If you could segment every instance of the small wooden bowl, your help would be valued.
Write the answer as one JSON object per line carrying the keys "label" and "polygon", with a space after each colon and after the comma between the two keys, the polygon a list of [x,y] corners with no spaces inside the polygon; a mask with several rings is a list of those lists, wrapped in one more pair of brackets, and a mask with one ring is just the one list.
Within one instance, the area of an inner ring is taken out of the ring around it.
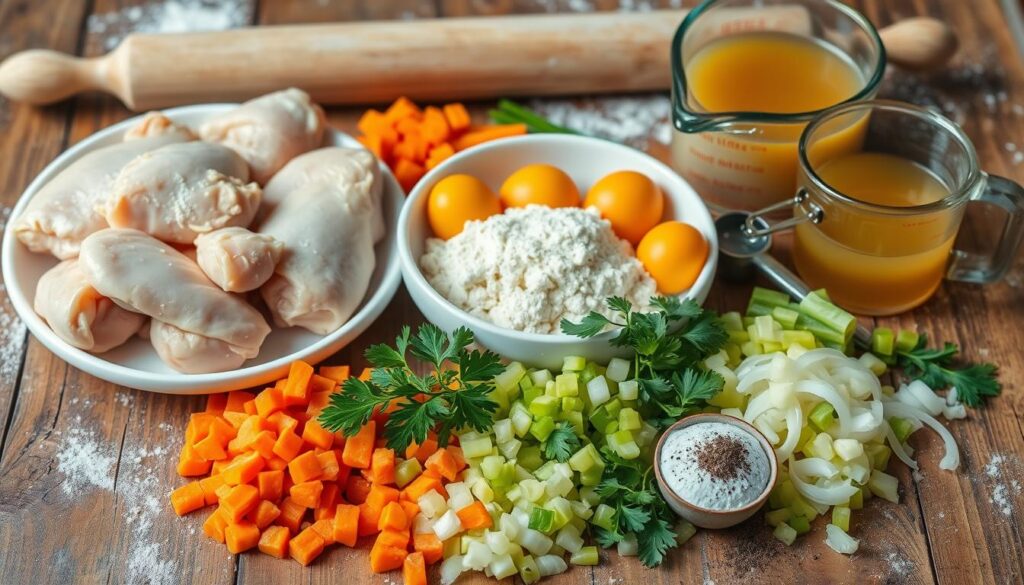
{"label": "small wooden bowl", "polygon": [[[778,478],[778,461],[772,446],[762,433],[743,420],[730,416],[713,413],[703,413],[686,417],[671,425],[661,436],[656,446],[653,465],[659,489],[671,508],[682,518],[699,527],[717,529],[730,527],[745,521],[764,505]],[[692,425],[715,422],[731,425],[752,435],[762,447],[769,462],[769,479],[762,493],[751,503],[741,508],[726,510],[715,510],[695,505],[683,499],[670,488],[664,479],[661,468],[661,453],[667,437],[673,432]]]}

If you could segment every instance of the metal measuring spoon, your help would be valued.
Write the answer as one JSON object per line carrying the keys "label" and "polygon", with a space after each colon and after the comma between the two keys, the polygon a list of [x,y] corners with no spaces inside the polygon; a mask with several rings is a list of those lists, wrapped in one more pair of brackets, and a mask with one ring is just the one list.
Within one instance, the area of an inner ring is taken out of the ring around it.
{"label": "metal measuring spoon", "polygon": [[[719,273],[729,282],[749,282],[759,271],[780,289],[799,301],[811,292],[808,286],[794,273],[768,253],[773,239],[768,232],[769,225],[762,217],[755,217],[751,220],[753,227],[757,228],[761,235],[750,235],[745,228],[750,214],[745,212],[729,212],[719,217],[715,222],[719,243]],[[854,336],[855,342],[864,347],[870,347],[870,332],[858,323]]]}

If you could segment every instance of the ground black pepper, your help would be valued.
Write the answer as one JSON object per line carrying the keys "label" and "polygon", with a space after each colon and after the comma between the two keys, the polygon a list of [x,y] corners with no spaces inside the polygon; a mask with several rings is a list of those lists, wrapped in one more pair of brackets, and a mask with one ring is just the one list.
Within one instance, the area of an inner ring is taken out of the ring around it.
{"label": "ground black pepper", "polygon": [[696,456],[698,467],[717,479],[724,481],[731,480],[741,473],[750,472],[749,454],[746,446],[736,438],[716,435],[698,446],[696,450]]}

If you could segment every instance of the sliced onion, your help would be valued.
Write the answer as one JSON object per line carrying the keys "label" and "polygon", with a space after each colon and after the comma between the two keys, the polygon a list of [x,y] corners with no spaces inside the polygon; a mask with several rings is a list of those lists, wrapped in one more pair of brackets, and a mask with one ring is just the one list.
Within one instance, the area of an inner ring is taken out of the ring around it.
{"label": "sliced onion", "polygon": [[796,392],[814,395],[832,405],[839,419],[840,434],[843,436],[851,430],[851,415],[848,402],[834,387],[824,382],[815,380],[801,380],[795,384]]}
{"label": "sliced onion", "polygon": [[892,451],[900,460],[913,470],[918,470],[919,468],[918,464],[904,448],[904,445],[898,441],[891,427],[887,423],[884,427],[885,435]]}
{"label": "sliced onion", "polygon": [[807,458],[800,460],[790,460],[790,477],[795,489],[805,497],[814,502],[829,505],[841,505],[847,503],[852,496],[861,489],[848,480],[843,481],[828,487],[817,486],[805,480],[803,475],[815,475],[825,472],[831,466],[838,475],[838,469],[831,463],[819,458]]}
{"label": "sliced onion", "polygon": [[946,404],[944,397],[938,395],[928,386],[920,380],[914,380],[907,386],[903,390],[913,395],[922,406],[927,413],[934,416],[940,414]]}
{"label": "sliced onion", "polygon": [[786,439],[783,444],[776,449],[777,457],[781,460],[789,459],[796,448],[799,440],[804,423],[804,418],[802,410],[798,404],[789,410],[786,415],[787,431]]}
{"label": "sliced onion", "polygon": [[945,444],[945,453],[939,464],[940,469],[951,470],[958,468],[960,460],[958,448],[954,437],[940,422],[928,414],[898,402],[891,402],[884,405],[886,416],[896,416],[918,420],[929,426],[939,434]]}

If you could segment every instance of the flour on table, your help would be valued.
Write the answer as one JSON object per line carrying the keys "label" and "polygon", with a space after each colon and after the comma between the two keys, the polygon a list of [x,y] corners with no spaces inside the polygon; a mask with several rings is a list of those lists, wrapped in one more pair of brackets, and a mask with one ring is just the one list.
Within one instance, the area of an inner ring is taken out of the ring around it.
{"label": "flour on table", "polygon": [[141,6],[128,6],[115,11],[89,15],[86,26],[89,34],[102,36],[106,51],[115,48],[125,36],[133,32],[154,33],[174,33],[225,30],[248,25],[252,19],[252,3],[241,0],[167,0]]}
{"label": "flour on table", "polygon": [[117,460],[114,450],[92,431],[86,431],[76,427],[64,434],[59,448],[56,454],[57,470],[65,476],[61,486],[62,492],[71,499],[77,499],[90,489],[95,488],[110,490],[114,488],[114,472]]}
{"label": "flour on table", "polygon": [[623,296],[642,311],[656,291],[655,283],[635,257],[629,244],[615,236],[606,220],[601,219],[596,211],[571,208],[551,209],[540,205],[523,208],[513,208],[485,220],[468,222],[462,232],[447,241],[431,238],[420,262],[427,280],[439,293],[461,309],[506,328],[535,333],[558,333],[562,318],[578,321],[593,310],[610,315],[604,299],[611,296]]}
{"label": "flour on table", "polygon": [[[17,316],[6,292],[6,285],[0,279],[0,384],[13,384],[20,368],[27,338],[27,327]],[[0,232],[4,229],[12,211],[11,207],[3,206],[0,210]]]}
{"label": "flour on table", "polygon": [[[165,538],[157,528],[158,524],[166,525],[168,519],[161,516],[174,517],[167,503],[168,487],[154,470],[167,460],[169,449],[161,445],[151,449],[139,448],[126,449],[121,458],[117,490],[119,513],[125,520],[125,530],[130,531],[128,557],[125,566],[125,582],[131,585],[170,585],[181,582],[181,574],[177,558],[167,550],[161,541]],[[185,518],[178,521],[193,522],[196,519]]]}
{"label": "flour on table", "polygon": [[534,100],[528,105],[553,123],[589,135],[599,137],[644,149],[652,139],[655,143],[666,144],[670,143],[672,131],[670,98],[664,94],[642,94],[633,96],[600,97],[579,99]]}
{"label": "flour on table", "polygon": [[992,455],[989,461],[983,468],[984,477],[982,480],[990,490],[989,502],[993,505],[998,512],[1007,517],[1012,517],[1015,510],[1015,501],[1024,494],[1024,487],[1021,483],[1021,479],[1024,475],[1020,462],[1014,457],[997,453]]}

